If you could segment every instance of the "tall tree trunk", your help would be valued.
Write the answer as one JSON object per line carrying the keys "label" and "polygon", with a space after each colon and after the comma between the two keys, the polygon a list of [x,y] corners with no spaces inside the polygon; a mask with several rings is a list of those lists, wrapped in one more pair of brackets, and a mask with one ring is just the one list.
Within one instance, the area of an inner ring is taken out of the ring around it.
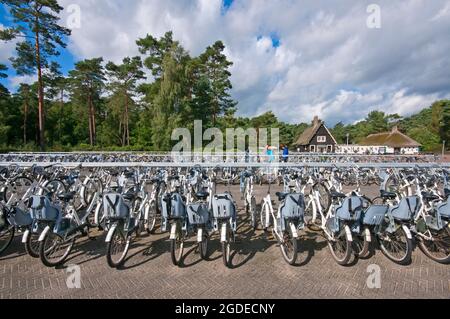
{"label": "tall tree trunk", "polygon": [[88,105],[89,113],[88,111],[89,121],[89,135],[90,145],[93,146],[94,146],[94,134],[93,127],[94,125],[92,111],[92,98],[90,93],[88,96]]}
{"label": "tall tree trunk", "polygon": [[129,113],[128,109],[129,105],[128,106],[129,101],[128,100],[128,96],[125,91],[125,123],[126,141],[127,145],[130,146],[129,128]]}
{"label": "tall tree trunk", "polygon": [[64,89],[61,89],[60,102],[60,115],[58,120],[58,124],[59,128],[58,127],[59,137],[59,141],[61,144],[62,130],[62,123],[61,123],[63,115],[64,97]]}
{"label": "tall tree trunk", "polygon": [[24,125],[23,129],[24,147],[27,143],[27,124],[28,106],[28,100],[26,100],[24,104]]}
{"label": "tall tree trunk", "polygon": [[44,115],[44,86],[43,82],[41,64],[40,48],[39,33],[40,35],[39,26],[39,20],[37,15],[35,21],[35,38],[36,62],[38,74],[38,94],[39,98],[38,107],[38,112],[39,134],[39,143],[41,152],[45,151],[45,145],[44,122],[45,120]]}

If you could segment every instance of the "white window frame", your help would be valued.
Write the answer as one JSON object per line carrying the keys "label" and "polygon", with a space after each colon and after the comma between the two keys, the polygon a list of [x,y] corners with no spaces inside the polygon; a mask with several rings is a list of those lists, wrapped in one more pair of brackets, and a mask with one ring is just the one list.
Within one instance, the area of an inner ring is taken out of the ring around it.
{"label": "white window frame", "polygon": [[315,153],[316,151],[316,146],[314,145],[310,145],[310,151],[311,153]]}
{"label": "white window frame", "polygon": [[327,139],[327,137],[325,136],[317,136],[317,142],[320,143],[326,143]]}

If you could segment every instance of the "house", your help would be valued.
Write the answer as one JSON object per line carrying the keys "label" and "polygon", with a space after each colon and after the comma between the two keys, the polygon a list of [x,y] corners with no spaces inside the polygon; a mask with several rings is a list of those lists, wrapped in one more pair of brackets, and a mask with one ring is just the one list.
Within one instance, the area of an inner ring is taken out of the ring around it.
{"label": "house", "polygon": [[300,152],[323,153],[334,153],[337,142],[323,122],[316,116],[315,116],[311,126],[306,129],[301,135],[297,141],[294,146],[298,148]]}
{"label": "house", "polygon": [[374,134],[370,135],[367,137],[357,145],[338,145],[336,148],[336,153],[345,154],[386,154],[409,155],[414,155],[419,153],[420,151],[421,144],[399,131],[397,125],[391,130],[393,131]]}

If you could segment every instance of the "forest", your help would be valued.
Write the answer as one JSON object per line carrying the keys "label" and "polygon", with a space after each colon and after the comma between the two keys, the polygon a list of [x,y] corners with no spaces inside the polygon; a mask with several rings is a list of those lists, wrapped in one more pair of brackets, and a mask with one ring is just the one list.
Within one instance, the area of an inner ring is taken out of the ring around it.
{"label": "forest", "polygon": [[[74,150],[169,151],[173,145],[170,137],[174,128],[185,127],[193,130],[194,120],[202,120],[204,128],[216,127],[223,130],[234,127],[253,128],[280,128],[280,143],[292,145],[310,123],[288,124],[280,121],[272,111],[252,118],[236,117],[239,105],[233,98],[230,68],[233,64],[224,53],[225,47],[221,40],[209,45],[199,56],[191,56],[169,31],[159,38],[151,35],[135,40],[141,56],[126,57],[119,63],[108,62],[102,57],[94,57],[76,62],[72,70],[63,75],[58,60],[61,49],[66,47],[71,31],[60,23],[59,14],[63,9],[56,0],[38,0],[30,1],[0,0],[1,4],[6,5],[13,19],[13,25],[0,31],[0,42],[17,41],[15,55],[9,59],[17,75],[37,75],[37,81],[32,84],[21,83],[13,93],[0,83],[0,151],[70,151]],[[450,100],[440,100],[430,105],[425,105],[420,113],[403,118],[396,114],[387,114],[372,108],[364,120],[353,124],[338,123],[329,129],[339,143],[347,143],[347,134],[351,143],[357,143],[369,134],[385,131],[396,125],[405,133],[422,144],[424,152],[439,151],[444,140],[450,144]],[[7,63],[0,61],[0,78],[6,81]]]}

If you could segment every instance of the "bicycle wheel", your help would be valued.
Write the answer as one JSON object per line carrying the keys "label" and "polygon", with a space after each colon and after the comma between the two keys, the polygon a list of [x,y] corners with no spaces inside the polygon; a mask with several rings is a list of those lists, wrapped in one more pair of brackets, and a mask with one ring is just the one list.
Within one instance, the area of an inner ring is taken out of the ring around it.
{"label": "bicycle wheel", "polygon": [[202,241],[203,242],[199,243],[199,247],[200,255],[203,260],[205,260],[207,259],[208,251],[208,239],[209,241],[208,235],[206,230],[204,228],[202,237]]}
{"label": "bicycle wheel", "polygon": [[365,232],[366,230],[364,229],[361,234],[354,234],[353,237],[352,245],[352,249],[355,255],[359,258],[364,259],[369,257],[370,253],[370,242],[366,240]]}
{"label": "bicycle wheel", "polygon": [[29,255],[34,258],[39,258],[40,254],[40,244],[39,240],[40,234],[39,232],[31,232],[30,230],[30,232],[25,243],[25,250],[28,254]]}
{"label": "bicycle wheel", "polygon": [[146,227],[148,233],[150,234],[154,233],[155,229],[157,214],[156,203],[157,202],[153,201],[146,205],[146,209],[148,210],[147,216]]}
{"label": "bicycle wheel", "polygon": [[446,264],[450,264],[450,227],[448,226],[437,232],[432,231],[433,240],[428,240],[424,238],[420,238],[418,245],[422,252],[431,259],[439,263]]}
{"label": "bicycle wheel", "polygon": [[[335,260],[339,265],[346,266],[350,261],[352,254],[352,243],[347,238],[346,231],[344,227],[335,237],[335,241],[328,241],[328,245],[332,255]],[[347,228],[349,227],[345,226]]]}
{"label": "bicycle wheel", "polygon": [[108,264],[111,268],[115,268],[121,266],[124,262],[129,249],[129,247],[131,240],[131,234],[125,234],[120,225],[114,229],[111,239],[107,244],[107,251],[106,255]]}
{"label": "bicycle wheel", "polygon": [[15,233],[15,227],[7,224],[5,223],[4,225],[0,227],[0,255],[8,248],[12,241],[14,237]]}
{"label": "bicycle wheel", "polygon": [[181,226],[178,222],[176,228],[176,237],[175,239],[171,239],[170,242],[171,258],[173,265],[178,266],[180,267],[183,254],[184,244],[184,238],[182,232]]}
{"label": "bicycle wheel", "polygon": [[322,183],[317,183],[314,187],[319,193],[319,199],[322,209],[323,212],[327,212],[331,204],[331,197],[329,192],[326,186]]}
{"label": "bicycle wheel", "polygon": [[309,199],[305,207],[304,218],[305,224],[307,228],[313,231],[319,231],[320,229],[321,221],[320,216],[321,215],[316,212],[316,216],[314,218],[315,203],[313,199]]}
{"label": "bicycle wheel", "polygon": [[85,186],[83,195],[84,197],[83,199],[87,207],[90,205],[96,193],[101,194],[102,194],[102,183],[97,180],[89,180],[87,184]]}
{"label": "bicycle wheel", "polygon": [[40,258],[44,265],[48,267],[52,267],[60,265],[63,263],[70,253],[72,249],[75,242],[75,238],[69,239],[71,240],[66,240],[57,234],[50,231],[45,235],[44,240],[40,242],[39,253]]}
{"label": "bicycle wheel", "polygon": [[406,233],[402,227],[398,227],[398,228],[394,233],[385,232],[379,235],[378,238],[381,250],[386,257],[392,261],[398,264],[403,265],[409,264],[411,260],[412,250],[412,240],[407,237]]}
{"label": "bicycle wheel", "polygon": [[251,199],[250,216],[251,214],[251,226],[255,231],[257,228],[257,219],[256,202],[256,198],[253,196]]}
{"label": "bicycle wheel", "polygon": [[50,181],[46,186],[44,195],[51,195],[51,200],[53,201],[58,200],[58,195],[62,194],[67,193],[67,188],[64,182],[58,179],[57,179]]}
{"label": "bicycle wheel", "polygon": [[224,265],[228,268],[232,268],[231,259],[231,249],[232,251],[231,243],[233,235],[230,225],[229,226],[227,222],[225,241],[221,243],[222,249],[222,257]]}
{"label": "bicycle wheel", "polygon": [[268,209],[265,204],[263,200],[261,204],[260,218],[260,222],[263,230],[267,230],[267,223],[266,219],[267,219],[266,209]]}
{"label": "bicycle wheel", "polygon": [[31,186],[33,182],[30,178],[23,176],[19,176],[12,180],[9,186],[5,188],[4,192],[3,197],[6,203],[9,201],[14,194],[17,196],[17,199],[21,199],[25,194]]}
{"label": "bicycle wheel", "polygon": [[283,235],[283,240],[280,245],[280,249],[285,260],[289,265],[294,265],[297,258],[298,251],[297,246],[298,243],[297,238],[292,237],[291,231],[285,231]]}

